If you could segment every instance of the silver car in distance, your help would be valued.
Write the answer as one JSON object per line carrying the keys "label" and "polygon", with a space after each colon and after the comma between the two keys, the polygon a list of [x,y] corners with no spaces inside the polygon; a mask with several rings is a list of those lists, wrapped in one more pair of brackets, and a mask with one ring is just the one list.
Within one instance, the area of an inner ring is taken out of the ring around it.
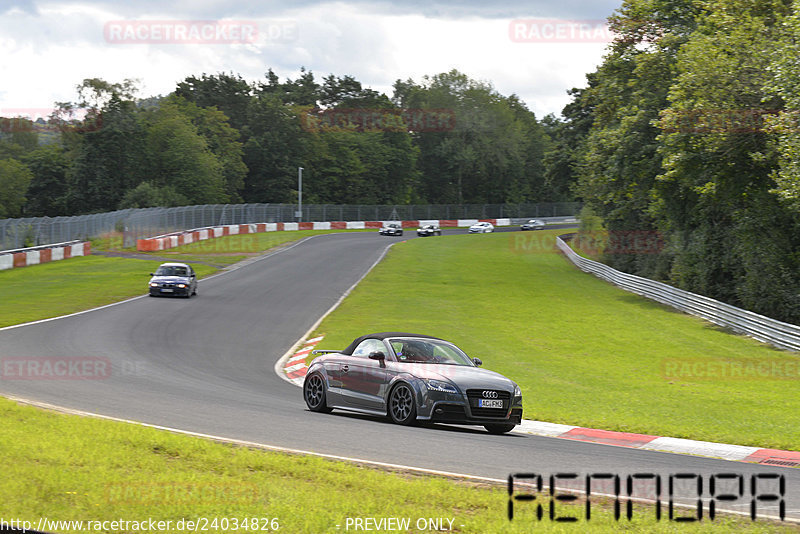
{"label": "silver car in distance", "polygon": [[387,417],[398,424],[443,423],[484,426],[490,433],[500,434],[511,431],[522,420],[522,394],[518,385],[502,375],[479,367],[483,363],[477,358],[470,358],[453,343],[431,336],[397,332],[367,334],[354,340],[346,349],[339,351],[313,351],[320,355],[311,364],[304,380],[303,393],[308,409],[317,412],[329,412],[336,409]]}

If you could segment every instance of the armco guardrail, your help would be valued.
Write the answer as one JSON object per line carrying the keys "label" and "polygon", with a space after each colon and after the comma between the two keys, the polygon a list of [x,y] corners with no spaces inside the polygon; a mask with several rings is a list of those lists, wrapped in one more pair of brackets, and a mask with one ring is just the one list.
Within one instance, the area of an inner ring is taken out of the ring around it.
{"label": "armco guardrail", "polygon": [[90,254],[91,246],[89,242],[82,242],[77,240],[67,242],[5,251],[0,252],[0,270],[3,270],[22,267],[88,255]]}
{"label": "armco guardrail", "polygon": [[621,272],[601,263],[584,258],[576,253],[572,248],[559,237],[555,240],[557,247],[579,268],[584,272],[591,273],[624,289],[668,305],[685,312],[705,319],[715,324],[726,327],[782,349],[794,351],[800,350],[800,326],[783,322],[700,295],[676,288],[664,283]]}

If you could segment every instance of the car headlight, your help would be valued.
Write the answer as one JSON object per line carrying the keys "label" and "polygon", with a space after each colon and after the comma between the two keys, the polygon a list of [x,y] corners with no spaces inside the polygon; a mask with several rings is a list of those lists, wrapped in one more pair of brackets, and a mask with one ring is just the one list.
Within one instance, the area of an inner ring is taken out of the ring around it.
{"label": "car headlight", "polygon": [[426,385],[429,390],[458,394],[458,389],[453,384],[438,380],[430,379],[425,381]]}
{"label": "car headlight", "polygon": [[521,389],[517,384],[515,387],[514,393],[514,397],[520,397],[521,399],[522,394]]}
{"label": "car headlight", "polygon": [[154,282],[149,283],[150,287],[158,287],[158,284]]}
{"label": "car headlight", "polygon": [[177,284],[177,287],[180,288],[185,288],[187,287],[186,284]]}

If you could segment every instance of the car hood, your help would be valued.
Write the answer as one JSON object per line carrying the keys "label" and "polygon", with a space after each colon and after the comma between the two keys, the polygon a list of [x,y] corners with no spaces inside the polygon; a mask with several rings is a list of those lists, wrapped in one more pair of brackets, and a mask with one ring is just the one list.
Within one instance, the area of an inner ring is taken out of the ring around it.
{"label": "car hood", "polygon": [[170,276],[153,276],[149,282],[168,283],[188,283],[190,277]]}
{"label": "car hood", "polygon": [[446,380],[455,383],[461,390],[491,388],[513,391],[516,384],[511,380],[496,372],[481,368],[457,365],[421,364],[406,363],[398,365],[399,370],[405,369],[418,378],[425,379]]}

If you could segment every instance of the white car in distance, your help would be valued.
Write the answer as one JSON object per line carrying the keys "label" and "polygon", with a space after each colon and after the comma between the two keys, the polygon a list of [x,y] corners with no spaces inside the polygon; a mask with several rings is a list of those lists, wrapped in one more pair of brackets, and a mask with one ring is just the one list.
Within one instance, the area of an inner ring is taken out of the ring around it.
{"label": "white car in distance", "polygon": [[495,226],[488,222],[479,222],[469,227],[469,233],[488,233],[493,232]]}

